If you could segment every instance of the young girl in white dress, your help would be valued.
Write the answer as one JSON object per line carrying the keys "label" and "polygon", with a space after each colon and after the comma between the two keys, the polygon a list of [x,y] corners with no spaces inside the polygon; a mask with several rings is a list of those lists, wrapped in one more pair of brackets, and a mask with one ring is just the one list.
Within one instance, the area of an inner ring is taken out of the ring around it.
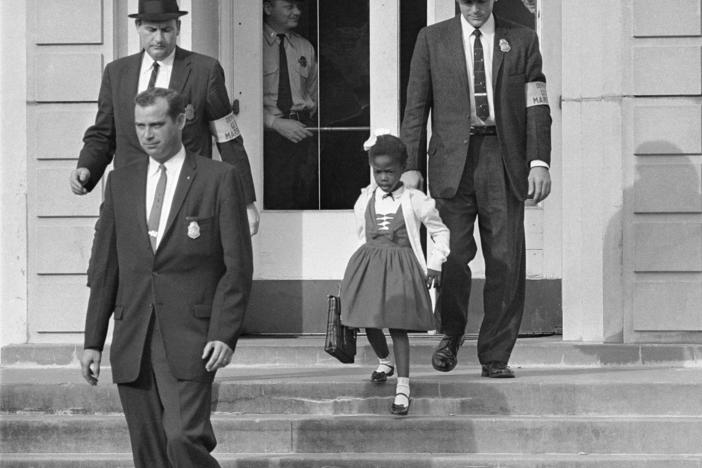
{"label": "young girl in white dress", "polygon": [[[449,230],[440,219],[434,200],[421,191],[403,186],[400,177],[406,167],[407,151],[400,139],[388,134],[380,134],[367,141],[364,147],[368,152],[374,180],[368,187],[364,188],[354,207],[359,236],[363,244],[349,260],[341,287],[342,323],[350,327],[365,328],[368,339],[379,360],[378,368],[372,372],[371,381],[381,383],[394,374],[395,370],[382,328],[388,328],[392,339],[398,377],[395,398],[391,407],[391,414],[406,415],[410,405],[409,368],[410,355],[408,331],[426,331],[434,329],[432,308],[428,289],[439,282],[441,266],[449,254]],[[420,223],[427,227],[429,259],[424,260],[419,231]]]}

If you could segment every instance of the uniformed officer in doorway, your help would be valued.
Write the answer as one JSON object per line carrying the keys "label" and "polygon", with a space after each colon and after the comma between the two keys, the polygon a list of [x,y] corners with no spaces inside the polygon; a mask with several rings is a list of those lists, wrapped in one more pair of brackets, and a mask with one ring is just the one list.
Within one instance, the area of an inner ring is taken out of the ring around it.
{"label": "uniformed officer in doorway", "polygon": [[317,111],[318,95],[318,72],[314,49],[311,43],[293,30],[298,26],[301,14],[301,2],[294,0],[263,0],[263,64],[264,144],[264,207],[268,209],[318,209],[318,160],[314,134],[310,127],[316,126],[313,119]]}

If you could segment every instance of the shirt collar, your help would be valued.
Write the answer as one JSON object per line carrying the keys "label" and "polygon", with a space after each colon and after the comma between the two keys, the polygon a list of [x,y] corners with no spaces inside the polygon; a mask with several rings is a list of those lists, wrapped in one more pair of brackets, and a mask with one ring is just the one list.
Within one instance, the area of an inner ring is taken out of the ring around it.
{"label": "shirt collar", "polygon": [[[272,29],[268,24],[264,23],[263,28],[264,37],[268,44],[272,45],[276,43],[278,34],[281,34]],[[281,33],[286,35],[289,39],[289,33]]]}
{"label": "shirt collar", "polygon": [[[162,164],[166,167],[166,174],[173,174],[180,170],[182,166],[185,159],[185,148],[181,145],[180,149],[175,155]],[[153,176],[157,175],[159,170],[160,163],[149,156],[149,166],[148,173]]]}
{"label": "shirt collar", "polygon": [[[143,72],[147,70],[150,71],[152,67],[154,60],[150,57],[146,51],[144,51],[142,62],[141,71]],[[157,61],[160,67],[172,67],[174,60],[176,49],[175,47],[169,56],[162,60]]]}
{"label": "shirt collar", "polygon": [[[490,16],[480,28],[481,33],[486,36],[490,36],[495,34],[495,18],[493,13]],[[470,37],[473,33],[475,29],[465,18],[462,14],[460,14],[462,30],[465,36]]]}
{"label": "shirt collar", "polygon": [[398,200],[403,193],[405,189],[404,184],[400,182],[400,185],[393,192],[387,193],[381,189],[376,191],[376,198],[381,200],[386,198],[390,198],[393,200]]}

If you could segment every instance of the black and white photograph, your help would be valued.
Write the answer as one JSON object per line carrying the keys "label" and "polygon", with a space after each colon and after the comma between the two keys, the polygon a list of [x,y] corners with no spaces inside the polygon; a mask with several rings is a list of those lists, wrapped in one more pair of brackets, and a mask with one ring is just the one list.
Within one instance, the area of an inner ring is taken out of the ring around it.
{"label": "black and white photograph", "polygon": [[0,0],[0,468],[702,468],[702,0]]}

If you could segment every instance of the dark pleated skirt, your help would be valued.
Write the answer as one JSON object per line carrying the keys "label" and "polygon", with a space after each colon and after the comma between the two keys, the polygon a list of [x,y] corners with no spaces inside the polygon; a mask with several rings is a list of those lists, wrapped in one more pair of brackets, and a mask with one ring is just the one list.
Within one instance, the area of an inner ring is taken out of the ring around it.
{"label": "dark pleated skirt", "polygon": [[361,328],[393,328],[417,331],[426,331],[434,328],[431,302],[422,270],[415,257],[411,247],[396,244],[386,237],[379,237],[368,241],[353,254],[347,266],[341,288],[341,320],[344,325]]}

